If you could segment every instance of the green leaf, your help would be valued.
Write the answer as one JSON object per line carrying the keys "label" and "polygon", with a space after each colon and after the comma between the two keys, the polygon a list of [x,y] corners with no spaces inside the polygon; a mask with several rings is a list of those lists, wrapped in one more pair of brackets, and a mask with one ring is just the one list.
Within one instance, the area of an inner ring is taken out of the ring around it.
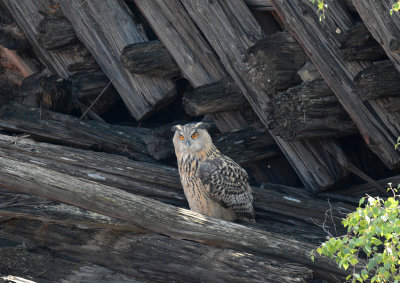
{"label": "green leaf", "polygon": [[359,206],[360,206],[364,203],[365,199],[365,197],[362,197],[359,202]]}

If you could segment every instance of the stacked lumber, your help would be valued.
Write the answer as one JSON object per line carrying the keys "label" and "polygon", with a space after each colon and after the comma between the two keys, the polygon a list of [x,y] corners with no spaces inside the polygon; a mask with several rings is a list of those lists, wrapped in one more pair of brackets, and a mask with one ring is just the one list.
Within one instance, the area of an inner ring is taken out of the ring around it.
{"label": "stacked lumber", "polygon": [[[400,131],[398,123],[400,116],[398,39],[399,15],[387,16],[388,5],[375,1],[334,1],[330,4],[324,21],[320,24],[317,10],[311,2],[299,0],[132,0],[83,1],[79,0],[0,0],[0,282],[5,275],[25,277],[41,282],[80,281],[92,282],[185,281],[308,282],[312,279],[341,282],[348,273],[337,267],[335,262],[319,256],[312,262],[309,253],[326,238],[344,234],[341,219],[355,208],[364,193],[381,194],[385,192],[385,183],[399,181],[400,154],[393,149]],[[210,123],[209,132],[217,148],[247,170],[253,187],[256,224],[230,223],[195,213],[189,210],[180,182],[172,142],[172,125],[203,121]]]}

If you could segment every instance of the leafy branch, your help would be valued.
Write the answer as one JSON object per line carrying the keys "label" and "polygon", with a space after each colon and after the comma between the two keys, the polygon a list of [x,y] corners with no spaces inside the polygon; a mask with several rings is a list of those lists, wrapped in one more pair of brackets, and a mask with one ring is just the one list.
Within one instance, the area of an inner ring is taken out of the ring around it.
{"label": "leafy branch", "polygon": [[[359,206],[355,212],[349,214],[341,223],[347,228],[347,234],[339,237],[332,237],[317,248],[316,253],[335,259],[339,267],[346,269],[353,266],[353,272],[345,279],[354,282],[364,282],[369,279],[372,282],[400,282],[400,211],[398,189],[389,184],[388,191],[393,191],[393,196],[386,199],[378,197],[367,196],[360,199]],[[359,269],[360,273],[356,272],[356,267],[360,262],[359,257],[367,257],[367,264]],[[311,258],[314,259],[314,251],[311,251]]]}

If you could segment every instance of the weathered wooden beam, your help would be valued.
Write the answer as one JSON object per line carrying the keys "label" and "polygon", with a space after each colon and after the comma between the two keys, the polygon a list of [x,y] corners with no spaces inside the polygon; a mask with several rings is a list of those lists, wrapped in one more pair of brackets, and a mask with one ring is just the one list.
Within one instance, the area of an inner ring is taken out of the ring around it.
{"label": "weathered wooden beam", "polygon": [[64,202],[115,218],[127,221],[136,225],[163,235],[200,242],[212,246],[236,249],[245,252],[250,252],[260,256],[264,255],[278,257],[308,266],[309,268],[335,274],[339,276],[345,276],[346,272],[338,268],[335,262],[323,257],[317,256],[315,262],[310,259],[309,253],[314,246],[271,233],[211,218],[180,208],[169,205],[143,197],[137,196],[115,188],[79,178],[69,176],[47,168],[45,169],[34,163],[17,161],[11,157],[0,154],[0,183],[2,187],[47,198],[52,200]]}
{"label": "weathered wooden beam", "polygon": [[364,23],[375,39],[383,48],[389,58],[393,63],[398,71],[400,71],[400,15],[397,13],[389,14],[392,3],[387,1],[372,0],[365,1],[367,0],[353,1],[353,4]]}
{"label": "weathered wooden beam", "polygon": [[[274,93],[265,93],[269,85],[263,85],[264,81],[258,85],[248,78],[257,70],[258,63],[250,67],[243,62],[243,57],[249,49],[265,37],[260,27],[247,7],[242,1],[226,1],[228,0],[210,2],[205,0],[188,1],[182,0],[184,6],[219,56],[227,71],[238,85],[244,95],[264,125],[268,125],[268,119],[265,114],[266,105]],[[299,176],[309,190],[316,191],[327,189],[349,173],[335,160],[338,156],[347,159],[334,140],[327,140],[322,148],[320,142],[307,141],[302,143],[294,142],[288,143],[278,137],[274,138]],[[325,150],[336,153],[332,155],[326,154]],[[329,165],[325,162],[320,162],[329,158]]]}
{"label": "weathered wooden beam", "polygon": [[[147,36],[139,30],[138,25],[129,14],[127,5],[122,0],[114,1],[109,1],[91,2],[87,1],[83,3],[79,0],[68,1],[61,0],[59,4],[62,10],[74,28],[78,37],[91,53],[107,76],[113,81],[113,84],[121,96],[130,112],[136,119],[140,120],[152,111],[156,107],[165,102],[175,95],[176,91],[174,83],[169,80],[139,75],[133,75],[123,66],[120,56],[124,47],[130,44],[148,41]],[[92,21],[93,15],[102,15],[102,17],[96,17],[96,21]]]}
{"label": "weathered wooden beam", "polygon": [[[3,244],[0,248],[0,270],[2,270],[0,277],[0,282],[26,283],[45,282],[80,282],[129,282],[129,278],[124,274],[89,262],[81,261],[72,257],[63,256],[41,247],[41,244],[36,245],[29,239],[29,235],[18,235],[0,231],[0,240]],[[1,219],[12,225],[14,223],[5,219]],[[15,223],[19,223],[24,224],[15,220]],[[16,274],[14,275],[3,275],[5,274]],[[35,279],[29,281],[27,278]]]}
{"label": "weathered wooden beam", "polygon": [[386,55],[385,52],[375,39],[373,37],[367,28],[363,23],[359,22],[353,26],[346,31],[340,44],[340,51],[344,59],[348,61],[363,60],[376,61],[385,59]]}
{"label": "weathered wooden beam", "polygon": [[[195,282],[199,280],[213,281],[217,278],[225,282],[239,281],[254,282],[266,281],[271,282],[305,282],[312,277],[312,271],[304,266],[266,257],[255,256],[251,254],[229,249],[216,248],[194,242],[177,239],[155,234],[142,234],[129,231],[114,231],[110,229],[95,229],[91,227],[81,228],[81,226],[71,229],[62,223],[53,224],[45,221],[28,221],[17,217],[8,221],[3,220],[1,225],[2,235],[10,237],[14,235],[37,245],[43,246],[60,255],[71,257],[81,262],[94,263],[120,274],[124,274],[131,281],[143,281],[160,282],[166,280],[180,282]],[[128,249],[135,252],[126,252]]]}
{"label": "weathered wooden beam", "polygon": [[150,131],[148,129],[144,129],[115,126],[95,121],[85,120],[39,108],[32,108],[18,104],[4,105],[0,111],[0,129],[16,133],[25,133],[38,140],[47,141],[68,145],[80,148],[93,149],[124,154],[129,156],[134,159],[149,161],[153,160],[149,155],[144,140],[145,135]]}
{"label": "weathered wooden beam", "polygon": [[337,0],[331,3],[324,26],[319,22],[316,10],[311,4],[298,0],[272,0],[279,14],[286,24],[288,29],[298,39],[325,80],[331,88],[360,131],[364,139],[374,153],[390,168],[398,167],[400,163],[400,154],[393,151],[393,144],[400,134],[400,127],[396,121],[400,118],[398,113],[389,113],[381,106],[382,101],[362,102],[354,92],[353,81],[357,74],[369,65],[365,62],[348,62],[344,60],[339,51],[341,35],[337,33],[338,28],[343,33],[350,29],[354,24],[351,15]]}
{"label": "weathered wooden beam", "polygon": [[245,107],[247,105],[247,101],[242,94],[240,90],[232,80],[221,80],[216,82],[197,87],[190,91],[185,93],[182,102],[187,113],[192,116],[197,116],[241,108]]}
{"label": "weathered wooden beam", "polygon": [[144,74],[149,76],[169,78],[178,77],[181,72],[172,57],[159,40],[154,40],[152,41],[137,43],[128,45],[122,50],[121,57],[122,64],[133,74]]}
{"label": "weathered wooden beam", "polygon": [[288,141],[326,137],[335,137],[357,133],[358,131],[355,125],[341,105],[328,85],[322,80],[314,80],[291,88],[274,96],[268,106],[267,111],[269,119],[268,127],[272,133]]}
{"label": "weathered wooden beam", "polygon": [[398,96],[400,92],[399,79],[400,81],[400,75],[399,71],[395,68],[391,61],[387,60],[385,61],[374,62],[374,65],[369,68],[364,70],[357,75],[354,80],[355,92],[360,99],[364,101],[388,97]]}

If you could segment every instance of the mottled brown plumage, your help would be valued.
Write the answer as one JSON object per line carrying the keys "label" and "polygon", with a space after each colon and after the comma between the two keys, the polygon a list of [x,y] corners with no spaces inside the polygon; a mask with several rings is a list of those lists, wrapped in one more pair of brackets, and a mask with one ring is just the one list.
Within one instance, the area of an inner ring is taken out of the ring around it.
{"label": "mottled brown plumage", "polygon": [[245,170],[231,159],[220,152],[213,144],[210,136],[205,128],[205,123],[193,123],[182,126],[178,125],[173,128],[175,132],[173,141],[177,158],[181,182],[191,210],[210,216],[230,221],[239,220],[243,220],[254,221],[254,210],[252,204],[253,197],[251,188],[248,182],[248,176]]}

